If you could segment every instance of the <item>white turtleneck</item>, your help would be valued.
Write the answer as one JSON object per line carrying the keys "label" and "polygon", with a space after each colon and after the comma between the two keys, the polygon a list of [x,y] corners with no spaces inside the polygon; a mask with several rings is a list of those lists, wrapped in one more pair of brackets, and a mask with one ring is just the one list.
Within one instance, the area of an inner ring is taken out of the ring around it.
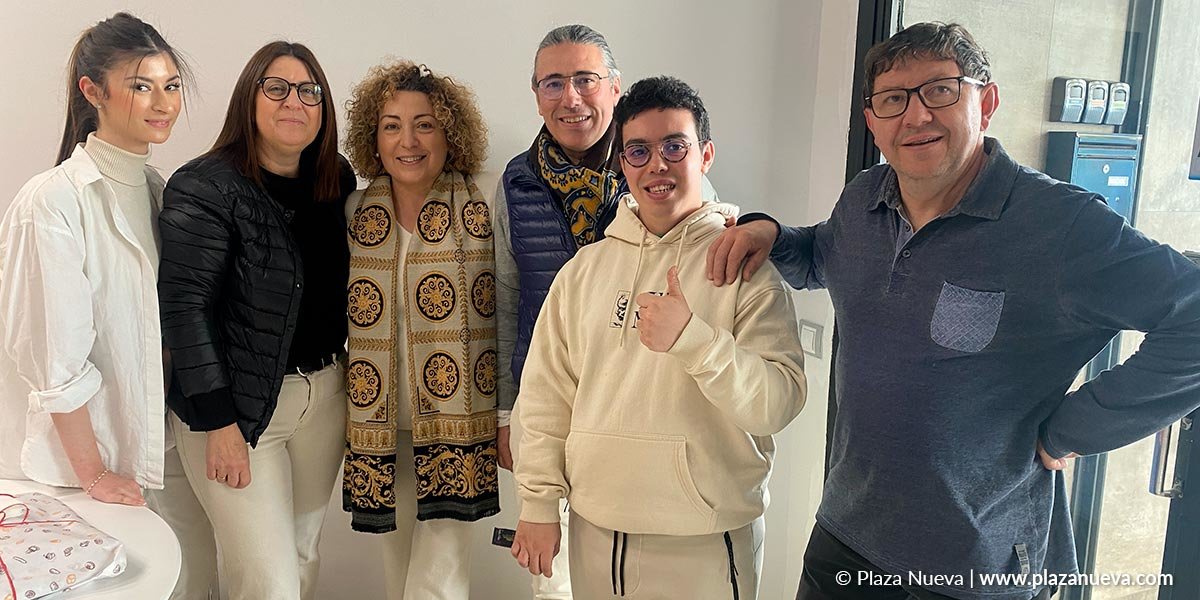
{"label": "white turtleneck", "polygon": [[150,154],[134,154],[98,138],[94,132],[87,137],[84,149],[96,164],[99,170],[114,191],[117,201],[117,208],[125,218],[138,242],[156,269],[159,261],[157,218],[145,173],[145,167]]}

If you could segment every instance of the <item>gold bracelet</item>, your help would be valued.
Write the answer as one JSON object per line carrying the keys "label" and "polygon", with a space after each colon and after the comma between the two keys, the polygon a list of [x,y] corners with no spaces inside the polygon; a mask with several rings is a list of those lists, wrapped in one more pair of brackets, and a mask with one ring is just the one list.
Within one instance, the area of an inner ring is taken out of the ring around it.
{"label": "gold bracelet", "polygon": [[105,468],[85,489],[85,494],[89,496],[92,490],[106,475],[110,473],[109,469]]}

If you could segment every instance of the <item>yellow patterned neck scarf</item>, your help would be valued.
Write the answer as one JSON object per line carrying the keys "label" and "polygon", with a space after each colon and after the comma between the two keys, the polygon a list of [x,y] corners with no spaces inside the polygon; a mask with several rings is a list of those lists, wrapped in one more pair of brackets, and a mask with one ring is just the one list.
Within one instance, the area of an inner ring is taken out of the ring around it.
{"label": "yellow patterned neck scarf", "polygon": [[540,176],[560,199],[566,220],[578,247],[592,243],[601,237],[599,218],[601,211],[619,195],[619,166],[616,153],[612,151],[616,127],[611,124],[609,130],[588,152],[578,164],[573,164],[565,152],[544,127],[536,139],[532,153],[536,158],[536,165]]}
{"label": "yellow patterned neck scarf", "polygon": [[[379,176],[348,206],[351,259],[348,293],[349,340],[348,393],[348,438],[343,485],[343,508],[353,513],[352,526],[355,530],[380,533],[395,530],[395,468],[415,469],[418,520],[440,518],[473,521],[499,512],[496,454],[496,351],[494,253],[489,209],[472,178],[448,170],[438,178],[419,212],[416,229],[403,262],[389,176]],[[411,402],[414,457],[413,465],[396,465],[398,402]],[[399,377],[407,377],[408,397],[395,397]],[[406,343],[407,365],[398,364],[395,348]]]}

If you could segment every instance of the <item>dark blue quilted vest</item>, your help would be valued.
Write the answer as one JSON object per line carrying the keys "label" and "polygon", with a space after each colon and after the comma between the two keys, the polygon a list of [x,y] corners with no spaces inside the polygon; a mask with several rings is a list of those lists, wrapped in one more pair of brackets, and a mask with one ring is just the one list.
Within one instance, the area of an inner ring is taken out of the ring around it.
{"label": "dark blue quilted vest", "polygon": [[[509,216],[510,244],[519,272],[518,327],[511,368],[514,381],[519,382],[530,344],[535,322],[555,276],[565,263],[575,255],[577,247],[568,225],[559,199],[537,175],[526,151],[515,157],[508,163],[502,178]],[[604,203],[598,219],[597,241],[603,238],[603,232],[615,215],[615,202]],[[621,175],[615,198],[627,191],[627,184]]]}

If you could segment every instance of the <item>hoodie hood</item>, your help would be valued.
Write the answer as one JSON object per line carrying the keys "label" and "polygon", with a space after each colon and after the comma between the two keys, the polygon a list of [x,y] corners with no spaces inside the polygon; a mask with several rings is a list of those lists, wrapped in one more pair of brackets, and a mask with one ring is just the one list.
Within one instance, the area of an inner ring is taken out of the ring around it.
{"label": "hoodie hood", "polygon": [[660,238],[649,232],[641,221],[639,215],[639,206],[632,194],[626,193],[618,199],[617,212],[612,223],[605,230],[605,236],[636,245],[645,243],[649,245],[682,243],[686,245],[698,244],[697,234],[712,230],[722,230],[728,217],[738,217],[740,210],[736,205],[717,202],[707,202],[675,226]]}

